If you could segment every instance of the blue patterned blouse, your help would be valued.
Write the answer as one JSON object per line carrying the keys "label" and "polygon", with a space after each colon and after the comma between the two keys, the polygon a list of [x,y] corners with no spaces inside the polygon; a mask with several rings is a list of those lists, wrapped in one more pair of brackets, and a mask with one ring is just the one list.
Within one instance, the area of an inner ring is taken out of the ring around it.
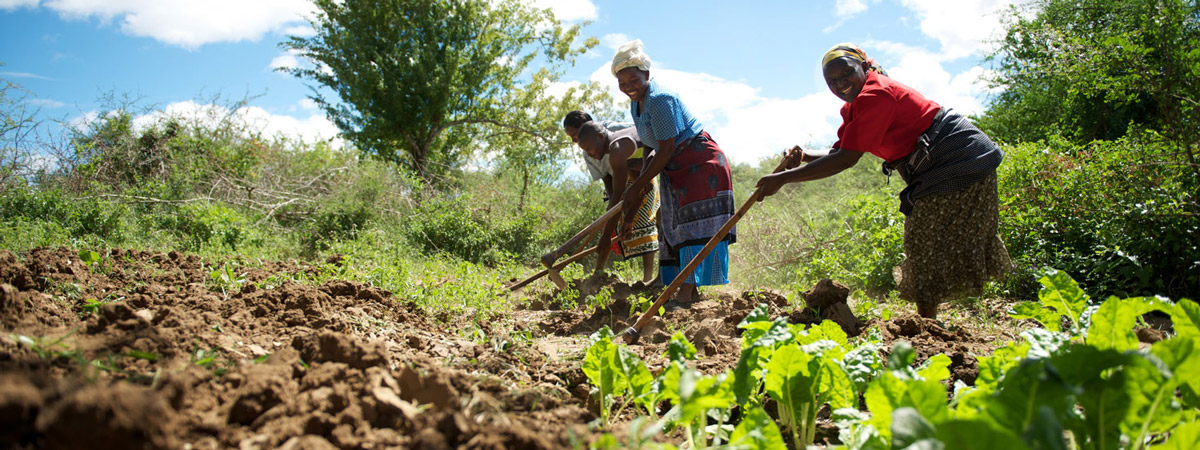
{"label": "blue patterned blouse", "polygon": [[693,116],[674,91],[661,87],[656,80],[651,79],[639,114],[637,102],[631,103],[630,113],[643,144],[651,148],[657,149],[659,140],[667,140],[673,138],[676,145],[694,137],[703,131],[703,125]]}

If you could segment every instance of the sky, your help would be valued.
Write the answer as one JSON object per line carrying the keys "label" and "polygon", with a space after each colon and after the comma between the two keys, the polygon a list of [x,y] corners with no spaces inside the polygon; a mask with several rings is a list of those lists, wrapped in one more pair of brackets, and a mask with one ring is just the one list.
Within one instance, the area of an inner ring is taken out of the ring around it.
{"label": "sky", "polygon": [[[529,0],[568,23],[583,23],[583,35],[597,37],[601,44],[578,59],[562,78],[562,88],[591,80],[601,82],[626,109],[629,100],[619,92],[608,67],[617,45],[640,38],[653,62],[651,76],[675,90],[734,163],[755,163],[793,145],[828,146],[835,140],[841,102],[826,87],[819,69],[822,53],[839,42],[854,42],[881,63],[892,77],[942,105],[967,115],[983,111],[990,93],[981,78],[989,70],[985,58],[992,39],[1000,37],[1003,12],[1014,2],[998,0],[749,0],[744,2],[697,0]],[[269,134],[279,133],[308,140],[339,141],[336,128],[307,97],[311,91],[307,83],[273,69],[305,64],[278,46],[289,35],[309,36],[313,32],[305,19],[314,8],[309,0],[0,0],[0,78],[16,83],[35,94],[31,100],[45,118],[77,121],[96,116],[106,96],[128,96],[144,107],[159,111],[138,119],[144,123],[164,113],[220,112],[237,100],[249,99],[239,113]]]}

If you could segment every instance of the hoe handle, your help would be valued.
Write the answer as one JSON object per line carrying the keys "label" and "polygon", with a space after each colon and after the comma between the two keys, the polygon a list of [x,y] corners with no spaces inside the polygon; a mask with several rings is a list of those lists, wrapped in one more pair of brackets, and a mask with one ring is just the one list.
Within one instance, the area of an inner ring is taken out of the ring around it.
{"label": "hoe handle", "polygon": [[598,232],[608,221],[620,214],[624,201],[620,201],[592,223],[580,231],[557,249],[542,256],[541,259],[542,264],[548,268],[552,267],[555,261],[581,241],[588,239],[592,236],[592,233]]}
{"label": "hoe handle", "polygon": [[[714,235],[699,252],[678,274],[671,284],[667,286],[651,307],[641,315],[637,321],[628,329],[623,332],[626,342],[630,344],[637,341],[641,330],[654,316],[657,312],[690,276],[695,269],[703,260],[724,238],[733,227],[759,199],[762,190],[760,186],[749,197],[736,212]],[[786,155],[772,173],[776,173],[786,168],[790,158]]]}
{"label": "hoe handle", "polygon": [[530,277],[520,282],[509,287],[510,291],[515,291],[520,289],[553,271],[557,271],[574,262],[595,253],[599,249],[594,246],[577,253],[560,262],[558,262],[551,267],[544,269]]}

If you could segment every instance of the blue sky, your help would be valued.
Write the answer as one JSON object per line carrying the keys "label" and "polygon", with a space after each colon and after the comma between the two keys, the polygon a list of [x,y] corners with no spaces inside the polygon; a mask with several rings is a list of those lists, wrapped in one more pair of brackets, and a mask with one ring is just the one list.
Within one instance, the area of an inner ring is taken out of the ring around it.
{"label": "blue sky", "polygon": [[[627,39],[642,38],[654,63],[651,75],[674,88],[735,162],[752,162],[794,144],[827,145],[834,140],[840,103],[825,87],[818,68],[822,52],[837,42],[854,41],[884,65],[892,76],[942,104],[970,114],[982,110],[987,95],[979,80],[988,38],[999,32],[1000,11],[1012,2],[995,0],[671,1],[533,0],[568,22],[590,21],[583,32],[600,39],[601,45],[580,59],[563,80],[564,86],[590,80],[601,81],[622,101],[607,67],[616,46]],[[216,95],[229,102],[253,96],[245,114],[270,133],[282,133],[310,139],[332,138],[335,128],[305,98],[309,91],[303,82],[271,70],[282,65],[303,64],[277,47],[286,35],[310,32],[302,16],[313,8],[308,0],[0,0],[0,76],[32,91],[44,117],[73,120],[96,113],[101,95],[112,93],[140,99],[139,105],[180,113],[202,109]]]}

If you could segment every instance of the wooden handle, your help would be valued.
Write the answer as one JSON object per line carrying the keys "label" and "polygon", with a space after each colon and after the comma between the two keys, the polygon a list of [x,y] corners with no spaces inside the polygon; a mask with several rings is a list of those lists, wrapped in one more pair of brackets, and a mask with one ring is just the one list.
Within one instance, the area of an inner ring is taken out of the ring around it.
{"label": "wooden handle", "polygon": [[[651,307],[641,315],[637,321],[626,331],[626,335],[636,335],[651,319],[656,313],[690,276],[695,269],[712,250],[717,246],[740,219],[759,199],[762,190],[759,186],[736,212],[714,235],[699,252],[678,274],[671,284],[667,286]],[[786,154],[782,160],[772,173],[776,173],[786,168],[789,160]]]}
{"label": "wooden handle", "polygon": [[623,206],[623,201],[619,201],[601,216],[592,223],[583,229],[557,249],[542,256],[541,261],[544,266],[549,267],[553,266],[556,260],[580,242],[590,237],[592,233],[597,232],[602,229],[603,225],[620,213]]}
{"label": "wooden handle", "polygon": [[553,267],[544,269],[532,276],[520,282],[509,287],[510,291],[515,291],[520,289],[542,277],[547,275],[552,270],[560,270],[566,266],[583,258],[595,253],[599,248],[594,246],[575,254],[564,260],[555,264]]}

